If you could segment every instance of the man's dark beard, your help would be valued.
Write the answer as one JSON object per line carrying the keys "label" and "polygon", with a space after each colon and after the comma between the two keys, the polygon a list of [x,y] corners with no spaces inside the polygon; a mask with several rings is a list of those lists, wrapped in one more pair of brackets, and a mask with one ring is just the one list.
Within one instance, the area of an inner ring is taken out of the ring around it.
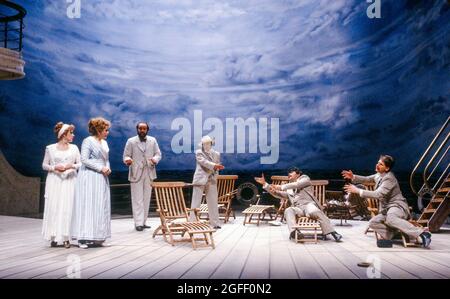
{"label": "man's dark beard", "polygon": [[138,134],[140,141],[146,141],[146,139],[147,133],[141,133],[139,132]]}

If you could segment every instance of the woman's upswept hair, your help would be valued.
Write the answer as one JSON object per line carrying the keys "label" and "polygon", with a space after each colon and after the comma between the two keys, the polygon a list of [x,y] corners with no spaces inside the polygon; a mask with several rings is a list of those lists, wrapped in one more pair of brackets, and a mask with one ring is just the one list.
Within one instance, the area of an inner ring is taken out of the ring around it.
{"label": "woman's upswept hair", "polygon": [[99,133],[108,128],[110,128],[111,124],[109,121],[101,117],[97,117],[89,120],[88,126],[89,132],[92,136],[98,136]]}

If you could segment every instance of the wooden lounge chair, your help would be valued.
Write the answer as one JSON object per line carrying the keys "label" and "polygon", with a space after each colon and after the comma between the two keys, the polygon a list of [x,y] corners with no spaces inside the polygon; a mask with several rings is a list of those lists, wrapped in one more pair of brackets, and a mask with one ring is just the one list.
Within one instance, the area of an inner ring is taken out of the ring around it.
{"label": "wooden lounge chair", "polygon": [[[224,220],[224,224],[228,222],[231,215],[235,220],[236,218],[235,214],[231,207],[232,201],[238,191],[235,188],[235,183],[238,178],[238,175],[218,175],[217,180],[218,195],[218,199],[219,217]],[[208,219],[208,208],[205,197],[204,195],[199,211],[199,217],[202,219]]]}
{"label": "wooden lounge chair", "polygon": [[340,219],[340,226],[344,226],[343,221],[347,224],[347,220],[351,220],[356,213],[353,206],[348,205],[344,200],[343,202],[344,193],[341,191],[326,191],[326,200],[328,202],[324,205],[326,214],[330,219]]}
{"label": "wooden lounge chair", "polygon": [[[288,200],[282,200],[281,199],[279,208],[277,210],[275,221],[279,217],[281,222],[285,221],[284,220],[284,212],[287,207],[288,203]],[[288,183],[288,177],[286,176],[272,176],[271,179],[272,184],[275,185],[280,185]]]}
{"label": "wooden lounge chair", "polygon": [[[295,226],[292,227],[296,229],[295,232],[295,240],[297,243],[302,242],[312,242],[317,243],[318,239],[317,236],[319,232],[322,234],[321,226],[320,226],[319,222],[308,217],[299,217]],[[297,229],[299,229],[303,235],[303,237],[300,236]],[[305,237],[312,235],[313,238],[307,238]]]}
{"label": "wooden lounge chair", "polygon": [[[371,218],[379,214],[379,202],[377,199],[371,198],[367,198],[367,208],[371,215]],[[398,232],[402,240],[402,243],[404,247],[419,247],[423,245],[417,240],[410,240],[409,236],[400,231]],[[374,191],[375,184],[373,183],[369,183],[371,184],[365,184],[366,189],[370,191]],[[381,237],[368,226],[365,231],[365,235],[369,232],[374,232],[377,240]],[[417,221],[413,220],[407,220],[413,225],[419,227],[423,227]],[[413,208],[409,207],[410,211]]]}
{"label": "wooden lounge chair", "polygon": [[[367,203],[367,209],[370,213],[370,216],[371,218],[377,215],[379,211],[379,201],[376,199],[372,198],[368,198],[366,199]],[[375,183],[366,183],[368,184],[364,184],[367,191],[374,191],[375,185]],[[366,234],[369,232],[373,232],[373,231],[368,225],[364,233]],[[376,236],[378,238],[377,233]]]}
{"label": "wooden lounge chair", "polygon": [[[402,240],[403,245],[405,248],[408,247],[422,247],[422,243],[417,240],[410,240],[410,237],[402,232],[400,232]],[[423,227],[417,221],[413,220],[409,220],[410,223],[417,227]]]}
{"label": "wooden lounge chair", "polygon": [[[260,205],[259,203],[261,198],[262,197],[258,195],[258,200],[256,204],[255,205],[251,205],[242,212],[244,215],[244,225],[247,224],[255,224],[259,225],[261,221],[272,221],[276,219],[276,215],[277,211],[274,205]],[[256,220],[252,219],[257,216]],[[266,218],[266,216],[269,216],[269,219]]]}
{"label": "wooden lounge chair", "polygon": [[[318,202],[319,207],[323,210],[326,204],[325,193],[326,195],[325,188],[329,182],[326,180],[311,180],[314,195]],[[289,200],[283,200],[280,204],[276,214],[277,218],[280,217],[280,221],[284,221],[284,212],[288,205]],[[288,176],[271,176],[272,184],[279,185],[288,183]]]}
{"label": "wooden lounge chair", "polygon": [[[157,228],[153,234],[153,238],[157,235],[163,235],[164,239],[173,246],[175,242],[188,241],[192,243],[193,248],[210,246],[215,249],[215,247],[212,233],[216,231],[205,221],[201,221],[198,217],[198,209],[190,209],[186,208],[183,192],[183,188],[190,185],[183,182],[154,182],[152,185],[154,190],[157,204],[157,211],[160,217],[161,225]],[[193,222],[189,221],[189,213],[191,210],[195,213],[197,220]],[[177,235],[181,236],[181,239],[173,239]],[[195,241],[202,241],[206,244],[199,244]],[[184,234],[188,234],[189,238],[183,238]],[[200,238],[195,236],[200,234]]]}

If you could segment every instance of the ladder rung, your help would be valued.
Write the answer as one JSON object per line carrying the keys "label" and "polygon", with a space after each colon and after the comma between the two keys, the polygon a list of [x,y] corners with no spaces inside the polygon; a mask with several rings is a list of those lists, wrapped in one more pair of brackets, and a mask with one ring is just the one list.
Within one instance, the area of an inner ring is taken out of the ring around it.
{"label": "ladder rung", "polygon": [[445,200],[444,199],[443,197],[434,197],[431,202],[432,203],[439,203]]}
{"label": "ladder rung", "polygon": [[416,222],[421,223],[428,223],[429,220],[419,220]]}
{"label": "ladder rung", "polygon": [[446,188],[441,188],[436,191],[439,193],[446,193],[450,191],[450,187],[444,187]]}
{"label": "ladder rung", "polygon": [[437,209],[425,209],[424,213],[432,213],[436,212]]}

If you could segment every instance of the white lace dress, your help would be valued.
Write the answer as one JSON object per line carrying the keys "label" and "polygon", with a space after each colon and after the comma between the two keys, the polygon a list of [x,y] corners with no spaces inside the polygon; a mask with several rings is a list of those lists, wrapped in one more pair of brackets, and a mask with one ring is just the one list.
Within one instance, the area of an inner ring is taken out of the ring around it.
{"label": "white lace dress", "polygon": [[[68,241],[70,237],[70,230],[72,217],[74,194],[74,189],[77,176],[77,170],[81,165],[79,148],[76,145],[70,144],[68,150],[59,150],[56,143],[46,147],[45,157],[42,166],[44,170],[48,171],[45,188],[45,201],[43,222],[42,233],[45,239],[49,241],[52,240],[58,242]],[[76,169],[70,169],[63,172],[55,171],[55,166],[59,164],[73,164]]]}

